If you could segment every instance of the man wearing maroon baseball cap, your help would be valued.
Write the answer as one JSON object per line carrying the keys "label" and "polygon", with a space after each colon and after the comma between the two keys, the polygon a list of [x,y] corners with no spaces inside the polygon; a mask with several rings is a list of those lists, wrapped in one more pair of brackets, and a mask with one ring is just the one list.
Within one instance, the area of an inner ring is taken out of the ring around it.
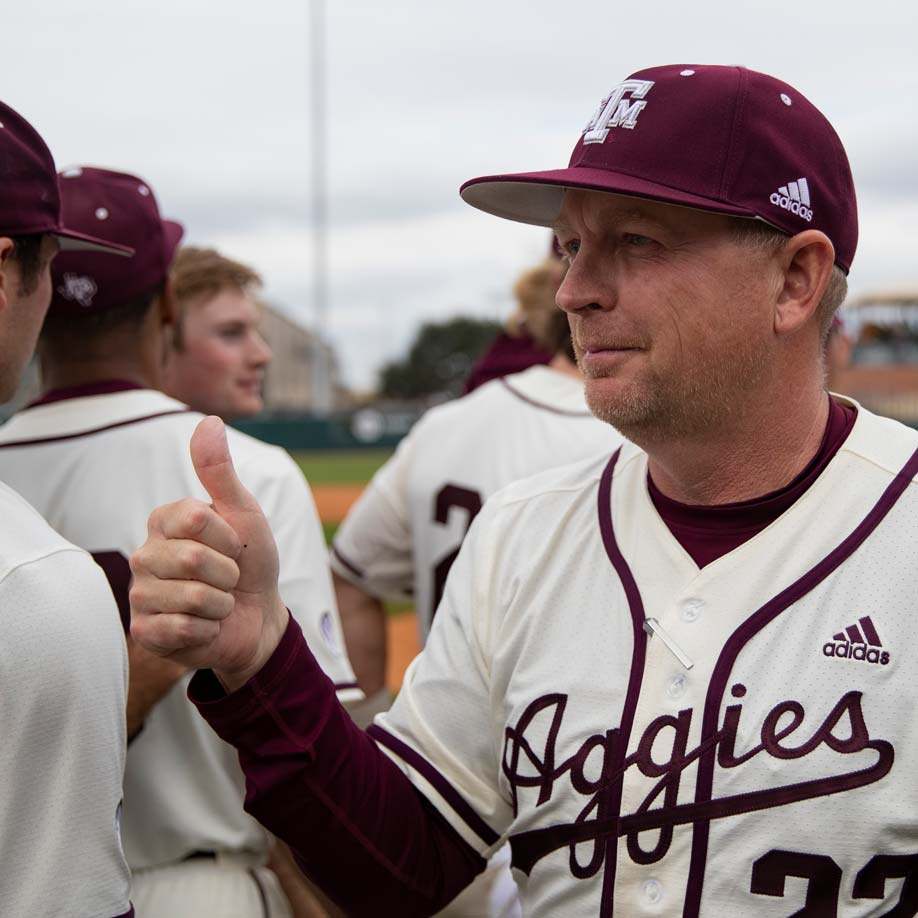
{"label": "man wearing maroon baseball cap", "polygon": [[[124,711],[127,673],[125,645],[117,609],[103,574],[84,551],[67,542],[5,483],[0,486],[0,607],[3,611],[2,662],[0,669],[0,849],[3,853],[0,875],[0,909],[6,915],[70,915],[86,918],[132,914],[129,899],[129,872],[121,847],[119,828],[125,755]],[[131,250],[68,227],[61,217],[57,173],[50,153],[38,133],[17,113],[0,102],[0,399],[8,400],[32,351],[51,297],[50,263],[60,248],[73,247],[95,250],[98,258],[127,263],[110,253],[129,254]]]}
{"label": "man wearing maroon baseball cap", "polygon": [[[179,498],[197,486],[186,445],[202,415],[161,391],[174,311],[170,272],[183,227],[162,218],[153,189],[144,179],[131,174],[84,166],[60,173],[63,213],[69,225],[87,233],[103,233],[136,250],[132,259],[115,259],[88,251],[59,254],[52,271],[53,299],[38,345],[44,395],[0,428],[0,478],[9,481],[67,538],[91,552],[107,574],[127,624],[130,573],[127,560],[146,536],[148,515],[158,504]],[[128,749],[124,777],[123,845],[133,876],[131,897],[139,915],[149,918],[194,918],[211,914],[287,918],[291,910],[276,876],[266,866],[272,839],[243,809],[242,778],[235,755],[198,716],[185,695],[186,667],[147,653],[128,637],[130,676],[127,704]],[[333,645],[339,632],[321,530],[307,484],[286,452],[233,431],[233,443],[249,486],[261,496],[282,539],[282,576],[289,588],[291,609],[304,612],[303,625],[319,638],[326,632]],[[328,647],[327,671],[345,686],[355,681],[345,655]]]}
{"label": "man wearing maroon baseball cap", "polygon": [[[188,694],[222,737],[239,748],[249,786],[248,809],[294,847],[301,864],[350,915],[427,915],[446,904],[507,838],[526,916],[718,916],[916,914],[915,860],[918,843],[915,611],[918,606],[918,432],[825,391],[824,345],[857,245],[856,202],[847,158],[830,123],[795,87],[744,68],[680,64],[638,71],[613,87],[584,126],[567,168],[474,179],[461,192],[471,204],[509,219],[552,227],[570,266],[556,298],[568,316],[589,405],[631,440],[612,455],[522,481],[491,497],[473,523],[448,579],[426,648],[413,664],[395,704],[367,730],[377,747],[351,725],[317,672],[272,574],[273,545],[267,523],[235,474],[219,424],[209,419],[196,430],[191,453],[213,506],[183,502],[155,511],[149,540],[133,557],[135,639],[198,668]],[[188,578],[214,591],[198,605],[183,597]],[[199,543],[200,557],[189,566],[186,538]],[[229,571],[243,590],[219,584]]]}

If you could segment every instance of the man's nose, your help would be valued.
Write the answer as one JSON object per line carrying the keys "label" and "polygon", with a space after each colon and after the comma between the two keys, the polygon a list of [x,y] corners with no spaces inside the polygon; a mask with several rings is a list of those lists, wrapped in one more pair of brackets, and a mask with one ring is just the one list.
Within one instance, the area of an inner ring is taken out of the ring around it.
{"label": "man's nose", "polygon": [[568,314],[574,314],[586,309],[599,309],[608,310],[613,308],[615,303],[615,290],[608,271],[600,272],[597,257],[580,251],[572,261],[556,295],[556,304]]}

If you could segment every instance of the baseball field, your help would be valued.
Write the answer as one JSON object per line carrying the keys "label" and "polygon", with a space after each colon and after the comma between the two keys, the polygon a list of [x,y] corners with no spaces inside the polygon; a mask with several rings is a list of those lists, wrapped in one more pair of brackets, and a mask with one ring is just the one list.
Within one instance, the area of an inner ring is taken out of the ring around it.
{"label": "baseball field", "polygon": [[[326,542],[330,542],[341,521],[377,469],[384,463],[391,453],[384,450],[334,452],[324,451],[296,451],[291,454],[310,483],[326,538]],[[403,604],[388,604],[388,624],[387,684],[393,693],[398,691],[406,667],[419,650],[417,626],[414,611],[411,607]]]}

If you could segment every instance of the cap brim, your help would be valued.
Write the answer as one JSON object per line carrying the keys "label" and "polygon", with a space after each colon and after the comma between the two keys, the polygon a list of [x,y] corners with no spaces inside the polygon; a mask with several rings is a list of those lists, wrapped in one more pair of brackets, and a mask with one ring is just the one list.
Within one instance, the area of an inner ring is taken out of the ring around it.
{"label": "cap brim", "polygon": [[171,265],[179,245],[184,235],[184,226],[176,221],[162,220],[167,263]]}
{"label": "cap brim", "polygon": [[59,240],[61,251],[70,251],[77,250],[101,252],[129,257],[134,255],[135,250],[130,247],[114,243],[82,233],[64,228],[59,227],[49,232]]}
{"label": "cap brim", "polygon": [[462,185],[460,193],[465,202],[476,208],[499,217],[518,222],[550,228],[558,219],[565,189],[580,189],[648,199],[676,205],[742,217],[756,217],[755,212],[710,198],[693,194],[621,173],[581,167],[571,167],[565,169],[481,177],[470,180]]}

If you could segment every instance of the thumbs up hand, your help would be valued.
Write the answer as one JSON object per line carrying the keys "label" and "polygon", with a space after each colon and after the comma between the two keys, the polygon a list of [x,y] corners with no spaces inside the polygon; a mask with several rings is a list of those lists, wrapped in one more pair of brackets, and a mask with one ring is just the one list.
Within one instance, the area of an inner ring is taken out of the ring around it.
{"label": "thumbs up hand", "polygon": [[209,417],[199,423],[191,441],[191,457],[198,478],[211,497],[212,505],[189,499],[159,507],[149,516],[147,541],[131,558],[133,581],[131,592],[131,636],[152,652],[194,668],[212,668],[228,691],[237,688],[258,672],[276,648],[287,626],[288,613],[278,592],[278,557],[275,543],[262,509],[236,476],[221,419]]}

